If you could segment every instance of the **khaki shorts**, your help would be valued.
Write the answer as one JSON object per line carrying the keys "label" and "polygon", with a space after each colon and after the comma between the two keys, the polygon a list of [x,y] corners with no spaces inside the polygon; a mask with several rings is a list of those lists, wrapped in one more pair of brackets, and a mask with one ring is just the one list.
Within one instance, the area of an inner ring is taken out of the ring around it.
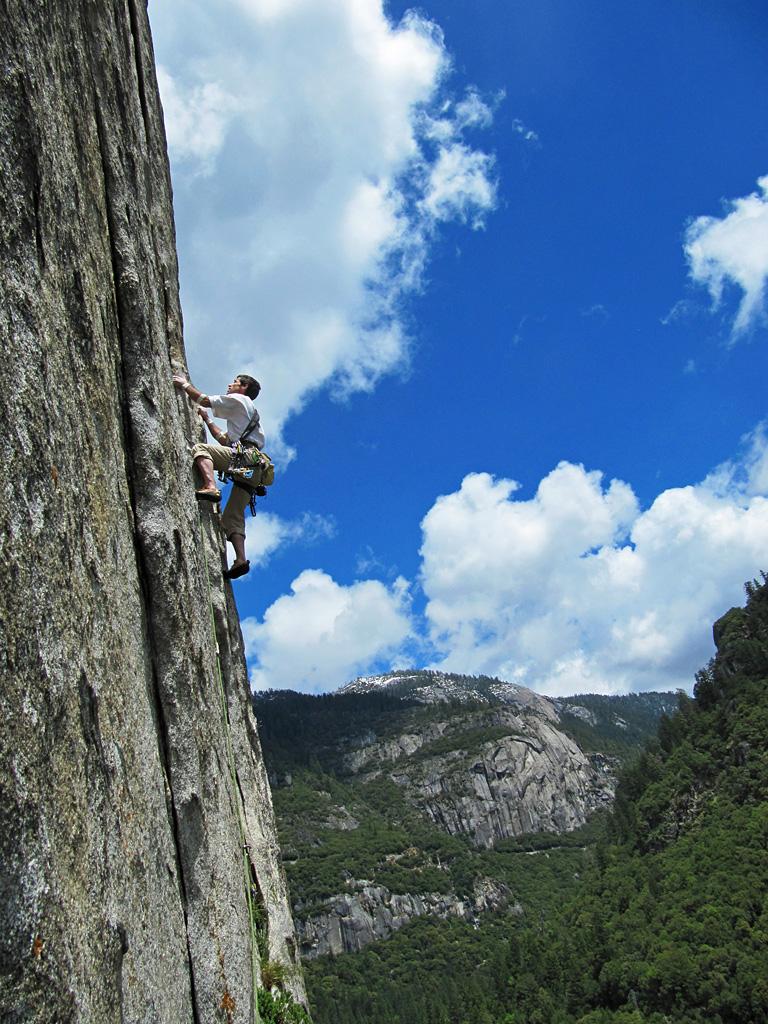
{"label": "khaki shorts", "polygon": [[[240,534],[245,535],[245,510],[250,503],[251,491],[245,488],[233,484],[221,518],[221,525],[227,540],[234,534]],[[195,444],[192,454],[193,460],[201,456],[209,458],[213,462],[214,470],[218,472],[225,472],[229,467],[231,459],[231,448],[216,444]]]}

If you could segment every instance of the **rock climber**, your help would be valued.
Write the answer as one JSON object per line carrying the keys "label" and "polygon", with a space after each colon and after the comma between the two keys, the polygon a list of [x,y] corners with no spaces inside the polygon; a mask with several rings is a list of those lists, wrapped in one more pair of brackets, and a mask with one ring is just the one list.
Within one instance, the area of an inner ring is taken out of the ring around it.
{"label": "rock climber", "polygon": [[[253,400],[257,397],[261,389],[258,381],[246,374],[239,374],[228,387],[226,395],[206,395],[189,382],[185,377],[176,375],[172,379],[175,387],[183,391],[197,404],[199,413],[216,443],[195,445],[192,452],[193,461],[203,477],[203,487],[195,492],[198,500],[217,502],[222,497],[214,478],[214,471],[225,473],[230,465],[233,445],[241,439],[244,446],[255,445],[260,451],[264,447],[265,439]],[[245,510],[250,501],[251,493],[244,487],[233,485],[221,519],[222,530],[236,552],[234,562],[223,574],[226,579],[234,579],[246,574],[251,566],[245,556]],[[209,408],[215,416],[226,420],[228,428],[224,432],[211,419]],[[252,429],[243,440],[243,435],[250,425]]]}

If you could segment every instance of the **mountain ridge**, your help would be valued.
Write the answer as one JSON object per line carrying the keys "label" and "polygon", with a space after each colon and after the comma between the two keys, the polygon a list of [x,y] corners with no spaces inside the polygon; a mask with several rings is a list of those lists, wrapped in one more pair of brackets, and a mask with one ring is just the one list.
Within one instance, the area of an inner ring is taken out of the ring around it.
{"label": "mountain ridge", "polygon": [[[768,723],[768,585],[748,583],[746,608],[733,608],[714,624],[716,657],[697,674],[692,697],[681,691],[675,711],[661,715],[653,735],[620,771],[614,808],[582,833],[527,835],[498,842],[493,850],[480,852],[472,867],[495,866],[524,910],[522,915],[484,914],[478,927],[457,917],[437,920],[423,916],[411,920],[383,942],[372,943],[340,959],[320,956],[306,962],[306,971],[317,1024],[388,1024],[398,1018],[417,1024],[467,1020],[479,1024],[764,1024],[768,1024],[768,765],[765,740]],[[591,718],[597,713],[624,742],[636,735],[637,723],[617,699],[582,695],[568,719],[595,741]]]}
{"label": "mountain ridge", "polygon": [[[331,693],[314,697],[285,690],[253,695],[271,781],[282,847],[292,891],[295,923],[304,957],[351,952],[388,935],[421,915],[451,917],[476,923],[484,913],[525,913],[506,877],[496,878],[484,858],[527,835],[550,834],[553,849],[562,844],[576,852],[579,841],[566,839],[612,803],[614,779],[621,761],[635,755],[662,713],[678,704],[674,693],[606,698],[595,695],[556,701],[502,680],[417,670],[401,670],[383,676],[361,677]],[[605,733],[607,753],[601,751],[601,728]]]}

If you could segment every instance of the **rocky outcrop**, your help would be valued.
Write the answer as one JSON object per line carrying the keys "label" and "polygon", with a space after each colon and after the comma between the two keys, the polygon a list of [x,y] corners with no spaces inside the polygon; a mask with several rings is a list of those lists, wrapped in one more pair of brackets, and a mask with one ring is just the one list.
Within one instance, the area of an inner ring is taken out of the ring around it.
{"label": "rocky outcrop", "polygon": [[387,888],[358,881],[349,882],[353,892],[334,896],[327,900],[321,913],[303,916],[304,908],[296,905],[296,927],[302,955],[308,959],[323,955],[355,952],[373,941],[387,938],[396,930],[414,918],[427,915],[443,919],[453,916],[475,923],[484,911],[491,910],[522,913],[522,909],[513,899],[508,887],[490,879],[479,878],[475,881],[473,899],[462,899],[452,894],[428,893],[419,895],[391,893]]}
{"label": "rocky outcrop", "polygon": [[187,445],[196,427],[169,377],[184,366],[170,181],[146,8],[139,0],[6,1],[0,38],[2,105],[0,120],[0,444],[0,597],[2,693],[0,697],[0,1018],[5,1021],[108,1022],[252,1022],[259,970],[246,895],[251,890],[262,934],[262,951],[290,968],[294,994],[304,997],[268,787],[250,703],[241,635],[231,589],[222,578],[222,549],[213,511],[196,509]]}
{"label": "rocky outcrop", "polygon": [[[489,848],[499,839],[536,831],[568,832],[583,825],[595,811],[611,804],[614,794],[614,777],[605,758],[590,758],[550,720],[529,707],[511,707],[439,720],[389,740],[376,742],[349,754],[345,762],[353,772],[371,774],[385,769],[395,783],[403,788],[407,799],[450,835],[469,835],[478,846]],[[485,733],[495,737],[477,745],[477,738]]]}

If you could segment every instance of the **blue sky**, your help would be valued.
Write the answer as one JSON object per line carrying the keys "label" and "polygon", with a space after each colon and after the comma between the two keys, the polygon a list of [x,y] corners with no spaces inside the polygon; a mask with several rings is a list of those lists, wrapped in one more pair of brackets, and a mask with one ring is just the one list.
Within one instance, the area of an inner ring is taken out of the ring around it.
{"label": "blue sky", "polygon": [[207,392],[223,391],[235,372],[252,372],[264,386],[258,403],[279,476],[249,528],[250,574],[234,584],[254,686],[326,691],[362,674],[413,665],[500,676],[550,694],[691,688],[694,673],[712,655],[711,622],[743,597],[743,583],[768,567],[768,448],[764,432],[768,359],[765,288],[768,271],[768,128],[766,124],[768,9],[756,2],[434,2],[418,8],[367,0],[153,0],[149,6],[171,157],[187,352],[192,380]]}

